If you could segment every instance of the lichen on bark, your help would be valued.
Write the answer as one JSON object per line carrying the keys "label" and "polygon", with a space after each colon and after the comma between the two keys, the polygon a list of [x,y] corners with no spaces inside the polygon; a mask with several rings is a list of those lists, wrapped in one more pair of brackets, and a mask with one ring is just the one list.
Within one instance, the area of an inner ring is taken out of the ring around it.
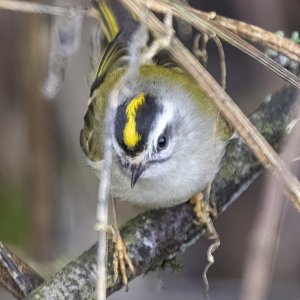
{"label": "lichen on bark", "polygon": [[[126,243],[127,249],[136,269],[135,275],[128,274],[130,280],[139,275],[155,269],[165,261],[173,258],[179,252],[185,250],[200,237],[203,232],[203,228],[194,224],[193,210],[189,203],[185,203],[178,206],[166,209],[147,211],[133,219],[122,227],[121,233]],[[262,167],[249,149],[240,138],[236,137],[229,142],[220,170],[213,184],[211,194],[210,203],[216,207],[218,214],[222,213],[253,181],[262,171]],[[46,282],[30,294],[26,299],[95,299],[96,281],[96,244],[75,260],[70,263]],[[296,90],[290,87],[286,87],[271,97],[270,101],[263,103],[257,111],[249,117],[272,146],[278,151],[286,134],[286,127],[293,119],[293,110],[297,97]],[[108,295],[122,287],[120,278],[115,284],[113,280],[113,268],[112,263],[113,249],[112,240],[108,241],[108,260],[107,291]]]}

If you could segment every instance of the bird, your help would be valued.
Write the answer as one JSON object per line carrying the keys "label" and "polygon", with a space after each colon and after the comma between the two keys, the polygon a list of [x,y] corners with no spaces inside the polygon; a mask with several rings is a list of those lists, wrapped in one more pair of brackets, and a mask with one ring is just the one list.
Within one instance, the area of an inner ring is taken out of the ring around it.
{"label": "bird", "polygon": [[[139,76],[130,96],[118,99],[118,105],[114,121],[113,140],[113,157],[111,183],[111,195],[119,200],[132,203],[147,208],[156,208],[169,207],[185,202],[197,193],[204,190],[208,183],[212,181],[219,168],[220,161],[223,155],[229,131],[226,122],[220,117],[216,125],[218,113],[213,104],[204,91],[197,85],[193,79],[184,72],[155,65],[145,65],[140,68]],[[88,107],[84,120],[84,127],[81,134],[81,145],[90,165],[96,168],[101,168],[104,142],[103,138],[104,120],[109,90],[122,74],[122,68],[115,70],[108,74],[97,90]]]}
{"label": "bird", "polygon": [[[115,199],[133,204],[141,207],[158,209],[177,205],[195,197],[207,189],[218,171],[226,145],[231,135],[231,129],[226,121],[219,113],[212,100],[187,72],[169,60],[155,59],[139,67],[137,77],[129,92],[120,91],[112,128],[112,167],[111,174],[110,195]],[[136,26],[136,21],[132,21],[131,25],[120,30],[115,18],[108,17],[108,13],[114,16],[106,1],[97,1],[97,7],[101,15],[101,22],[106,24],[106,29],[110,34],[110,41],[101,59],[95,79],[92,85],[88,106],[84,119],[84,124],[80,134],[80,143],[87,162],[97,173],[101,172],[103,165],[103,151],[105,142],[104,123],[110,91],[123,75],[126,69],[126,59],[130,42],[128,38]],[[123,275],[123,281],[127,282]]]}

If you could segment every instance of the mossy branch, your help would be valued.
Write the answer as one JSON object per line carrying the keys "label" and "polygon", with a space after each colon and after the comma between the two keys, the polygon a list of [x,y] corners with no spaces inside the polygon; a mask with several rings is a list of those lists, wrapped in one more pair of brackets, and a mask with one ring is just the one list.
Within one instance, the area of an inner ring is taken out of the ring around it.
{"label": "mossy branch", "polygon": [[[193,222],[194,217],[191,205],[187,203],[168,209],[147,211],[128,222],[121,230],[122,235],[126,242],[128,252],[136,268],[136,275],[128,274],[130,280],[137,276],[161,266],[163,262],[172,258],[179,252],[183,251],[196,241],[202,234],[205,229],[200,226],[196,226]],[[249,149],[240,138],[235,138],[230,141],[220,170],[214,182],[210,201],[217,209],[218,215],[222,213],[252,182],[262,172],[263,168]],[[26,299],[95,299],[97,268],[96,256],[97,252],[96,245],[94,245],[75,260],[70,263],[60,271],[30,294]],[[297,99],[297,93],[294,88],[286,87],[271,97],[271,100],[262,104],[258,111],[251,115],[250,119],[273,147],[278,151],[285,135],[287,134],[286,128],[293,119],[294,106]],[[109,241],[108,254],[108,272],[107,276],[108,295],[122,287],[121,279],[113,284],[113,268],[112,264],[113,248],[111,241]]]}

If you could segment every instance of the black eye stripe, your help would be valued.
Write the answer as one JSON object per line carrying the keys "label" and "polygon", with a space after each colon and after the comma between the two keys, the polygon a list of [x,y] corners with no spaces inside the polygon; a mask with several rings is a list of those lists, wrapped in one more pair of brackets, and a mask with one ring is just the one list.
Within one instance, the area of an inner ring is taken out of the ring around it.
{"label": "black eye stripe", "polygon": [[150,130],[151,130],[153,123],[158,114],[159,110],[159,107],[155,99],[155,97],[148,95],[146,95],[144,103],[140,108],[137,113],[136,115],[137,133],[138,131],[141,135],[143,140],[144,145],[147,142]]}

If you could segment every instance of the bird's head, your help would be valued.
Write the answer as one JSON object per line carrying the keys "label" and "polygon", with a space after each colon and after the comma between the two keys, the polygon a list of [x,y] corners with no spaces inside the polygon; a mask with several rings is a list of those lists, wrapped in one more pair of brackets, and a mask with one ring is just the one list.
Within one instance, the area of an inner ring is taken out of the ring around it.
{"label": "bird's head", "polygon": [[118,107],[115,118],[114,137],[115,137],[113,145],[122,167],[131,177],[131,187],[134,187],[140,177],[152,177],[156,175],[167,160],[171,159],[174,149],[174,143],[176,124],[177,124],[172,105],[159,101],[160,100],[151,94],[140,93],[124,101]]}

